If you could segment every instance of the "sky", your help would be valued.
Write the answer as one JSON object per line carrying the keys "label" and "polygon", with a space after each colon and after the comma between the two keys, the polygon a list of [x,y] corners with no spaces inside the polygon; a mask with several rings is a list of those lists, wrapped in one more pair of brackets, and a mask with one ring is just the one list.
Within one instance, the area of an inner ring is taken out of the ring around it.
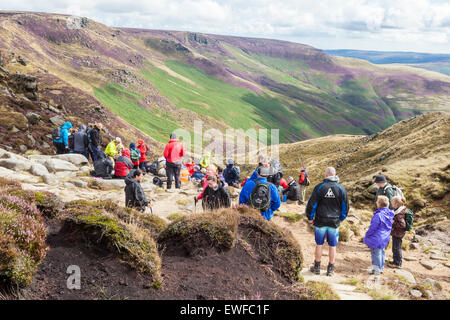
{"label": "sky", "polygon": [[185,31],[286,40],[310,45],[322,49],[349,49],[391,51],[408,51],[438,53],[450,53],[450,0],[278,0],[149,0],[145,1],[129,0],[22,0],[18,1],[0,0],[0,10],[35,11],[68,14],[86,17],[113,27],[129,27]]}

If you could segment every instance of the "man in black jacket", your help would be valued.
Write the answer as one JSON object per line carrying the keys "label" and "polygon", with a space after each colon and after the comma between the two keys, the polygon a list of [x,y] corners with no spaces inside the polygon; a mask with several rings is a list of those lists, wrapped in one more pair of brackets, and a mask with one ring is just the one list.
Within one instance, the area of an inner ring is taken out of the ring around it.
{"label": "man in black jacket", "polygon": [[326,236],[329,247],[329,264],[327,270],[327,275],[331,277],[334,273],[334,264],[336,252],[336,246],[338,242],[339,234],[339,228],[340,222],[344,220],[348,214],[349,208],[347,193],[343,186],[339,185],[339,179],[336,175],[336,170],[332,167],[328,167],[325,171],[325,178],[323,182],[315,187],[307,204],[306,213],[309,224],[314,222],[316,247],[315,256],[315,262],[313,267],[309,270],[316,274],[320,274],[320,264],[322,253],[322,249],[324,242]]}
{"label": "man in black jacket", "polygon": [[103,126],[101,123],[95,123],[94,128],[88,131],[89,147],[89,153],[92,157],[92,161],[94,162],[98,160],[102,151],[101,150],[101,144],[102,140],[101,135],[101,130]]}
{"label": "man in black jacket", "polygon": [[126,188],[124,189],[125,193],[125,203],[126,207],[133,208],[141,212],[145,212],[145,210],[149,203],[146,199],[146,196],[144,192],[140,183],[144,177],[143,172],[139,169],[132,169],[125,179]]}
{"label": "man in black jacket", "polygon": [[288,188],[284,189],[283,191],[283,195],[287,194],[287,200],[290,201],[297,202],[300,198],[300,187],[298,183],[294,180],[292,176],[289,176],[288,179]]}

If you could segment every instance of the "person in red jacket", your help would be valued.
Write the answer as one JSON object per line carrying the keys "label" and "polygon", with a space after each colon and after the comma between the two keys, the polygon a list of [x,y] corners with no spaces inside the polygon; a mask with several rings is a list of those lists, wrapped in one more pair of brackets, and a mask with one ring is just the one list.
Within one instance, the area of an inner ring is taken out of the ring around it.
{"label": "person in red jacket", "polygon": [[280,186],[283,187],[283,190],[287,189],[289,187],[285,179],[283,178],[281,178],[280,181]]}
{"label": "person in red jacket", "polygon": [[166,167],[167,185],[167,189],[171,189],[173,179],[175,179],[175,188],[180,190],[181,184],[180,177],[180,173],[182,161],[182,157],[184,156],[184,151],[183,144],[181,144],[173,132],[170,137],[170,141],[166,146],[163,154],[167,161]]}
{"label": "person in red jacket", "polygon": [[138,139],[138,144],[136,148],[140,151],[141,155],[141,157],[139,161],[139,167],[144,173],[148,171],[146,171],[146,166],[148,162],[147,159],[147,154],[149,150],[148,146],[146,145],[142,139]]}
{"label": "person in red jacket", "polygon": [[192,176],[195,171],[194,167],[195,165],[192,158],[189,158],[187,161],[187,163],[185,165],[189,172],[189,176]]}
{"label": "person in red jacket", "polygon": [[114,171],[114,176],[113,178],[119,179],[123,179],[127,176],[129,172],[134,166],[130,158],[130,150],[128,149],[124,149],[121,156],[118,157],[115,162]]}

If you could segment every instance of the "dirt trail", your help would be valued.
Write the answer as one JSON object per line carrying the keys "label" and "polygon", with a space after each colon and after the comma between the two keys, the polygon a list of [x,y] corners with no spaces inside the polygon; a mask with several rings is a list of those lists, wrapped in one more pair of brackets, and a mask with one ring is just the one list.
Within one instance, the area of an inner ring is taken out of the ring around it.
{"label": "dirt trail", "polygon": [[[350,299],[354,300],[371,299],[369,295],[354,290],[359,286],[384,290],[380,284],[387,279],[391,279],[395,277],[394,269],[386,268],[382,276],[382,281],[375,281],[373,276],[368,275],[367,271],[371,263],[370,251],[360,240],[362,236],[355,236],[346,242],[338,243],[335,267],[335,276],[330,278],[324,274],[328,263],[328,246],[324,244],[324,252],[322,260],[322,274],[318,276],[314,275],[308,269],[313,264],[315,245],[313,228],[303,219],[297,222],[290,222],[278,214],[273,217],[272,221],[282,227],[291,231],[296,239],[300,243],[304,257],[304,268],[301,273],[305,281],[314,281],[325,282],[331,285],[342,300]],[[201,193],[199,188],[190,183],[183,184],[181,190],[167,190],[159,189],[146,194],[153,199],[152,204],[153,213],[166,219],[173,213],[193,214],[203,212],[200,201],[195,209],[194,202],[194,195]],[[426,247],[423,243],[419,249],[404,251],[404,257],[409,258],[403,260],[403,269],[412,273],[418,283],[428,278],[438,281],[444,289],[443,294],[449,291],[450,277],[449,268],[443,263],[438,263],[433,270],[428,270],[421,264],[420,260],[430,261],[430,249],[434,246]],[[80,199],[95,200],[110,199],[124,206],[124,192],[122,187],[114,190],[96,190],[88,188],[66,188],[59,186],[52,187],[44,184],[23,184],[24,189],[46,190],[57,194],[66,201]],[[283,203],[279,212],[304,213],[305,206]],[[392,259],[392,253],[389,248],[386,252],[387,261]],[[237,204],[237,197],[233,199],[233,204]]]}

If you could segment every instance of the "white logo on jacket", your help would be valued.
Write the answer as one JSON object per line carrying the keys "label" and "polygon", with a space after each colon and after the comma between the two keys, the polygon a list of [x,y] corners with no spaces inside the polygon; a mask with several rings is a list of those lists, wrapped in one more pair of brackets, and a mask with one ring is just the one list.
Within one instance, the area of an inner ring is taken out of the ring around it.
{"label": "white logo on jacket", "polygon": [[324,197],[327,198],[336,198],[331,188],[330,187]]}

